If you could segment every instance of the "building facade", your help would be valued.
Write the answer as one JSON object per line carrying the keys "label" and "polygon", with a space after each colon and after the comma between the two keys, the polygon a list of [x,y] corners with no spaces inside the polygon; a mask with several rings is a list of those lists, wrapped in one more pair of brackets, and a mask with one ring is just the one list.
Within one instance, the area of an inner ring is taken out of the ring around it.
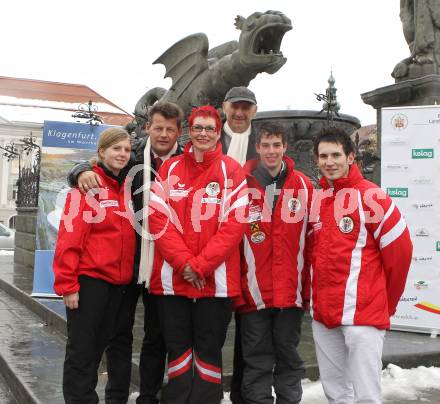
{"label": "building facade", "polygon": [[[71,116],[81,105],[86,108],[90,100],[97,108],[96,113],[103,119],[103,123],[111,125],[124,125],[132,120],[133,116],[85,85],[6,77],[0,76],[0,222],[12,228],[15,227],[17,188],[17,182],[19,175],[19,163],[22,167],[29,164],[32,156],[22,152],[23,147],[22,140],[32,135],[37,143],[41,146],[44,121],[48,120],[68,122],[83,122],[85,121]],[[6,150],[12,145],[21,156],[20,160],[16,158],[8,160],[5,156]]]}

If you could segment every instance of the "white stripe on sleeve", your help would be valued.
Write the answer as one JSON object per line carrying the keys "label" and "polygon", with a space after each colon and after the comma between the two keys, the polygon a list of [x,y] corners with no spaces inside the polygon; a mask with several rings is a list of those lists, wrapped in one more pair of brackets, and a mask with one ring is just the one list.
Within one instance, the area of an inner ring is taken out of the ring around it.
{"label": "white stripe on sleeve", "polygon": [[380,248],[381,250],[390,244],[394,241],[403,233],[406,228],[406,223],[403,217],[401,217],[399,221],[391,230],[381,237],[380,242]]}

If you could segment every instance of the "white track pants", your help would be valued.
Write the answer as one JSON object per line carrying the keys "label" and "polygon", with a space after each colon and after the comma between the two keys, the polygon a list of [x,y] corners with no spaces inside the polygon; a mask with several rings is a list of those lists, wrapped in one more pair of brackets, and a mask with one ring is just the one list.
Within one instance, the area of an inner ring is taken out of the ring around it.
{"label": "white track pants", "polygon": [[382,353],[385,331],[369,326],[342,326],[333,329],[329,329],[321,323],[313,320],[312,325],[320,376],[324,391],[330,404],[381,404],[381,387]]}

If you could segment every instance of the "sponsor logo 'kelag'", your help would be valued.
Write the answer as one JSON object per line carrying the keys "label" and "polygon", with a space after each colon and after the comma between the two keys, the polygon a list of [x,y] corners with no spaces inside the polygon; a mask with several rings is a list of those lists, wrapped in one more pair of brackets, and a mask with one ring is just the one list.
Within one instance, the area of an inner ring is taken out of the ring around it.
{"label": "sponsor logo 'kelag'", "polygon": [[434,157],[434,150],[433,148],[429,148],[427,149],[412,149],[412,159],[433,159]]}
{"label": "sponsor logo 'kelag'", "polygon": [[389,195],[391,197],[407,198],[408,196],[408,188],[392,187],[388,187],[387,190],[387,195]]}

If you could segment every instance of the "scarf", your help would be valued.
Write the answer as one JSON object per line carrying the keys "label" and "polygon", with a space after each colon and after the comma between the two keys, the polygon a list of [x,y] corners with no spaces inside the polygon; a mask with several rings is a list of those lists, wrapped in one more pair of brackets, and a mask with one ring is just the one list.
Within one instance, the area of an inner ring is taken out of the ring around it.
{"label": "scarf", "polygon": [[229,122],[225,122],[224,126],[224,130],[227,136],[231,137],[231,141],[228,150],[227,155],[235,159],[242,167],[246,163],[246,159],[248,146],[249,137],[251,133],[251,125],[244,133],[237,133],[233,132],[228,123]]}
{"label": "scarf", "polygon": [[145,288],[149,287],[153,264],[154,254],[154,243],[149,236],[149,222],[148,224],[149,209],[150,193],[151,183],[149,174],[151,169],[151,147],[150,138],[148,138],[144,149],[143,187],[143,201],[144,213],[142,223],[141,246],[141,251],[139,267],[139,271],[138,284],[145,282]]}

